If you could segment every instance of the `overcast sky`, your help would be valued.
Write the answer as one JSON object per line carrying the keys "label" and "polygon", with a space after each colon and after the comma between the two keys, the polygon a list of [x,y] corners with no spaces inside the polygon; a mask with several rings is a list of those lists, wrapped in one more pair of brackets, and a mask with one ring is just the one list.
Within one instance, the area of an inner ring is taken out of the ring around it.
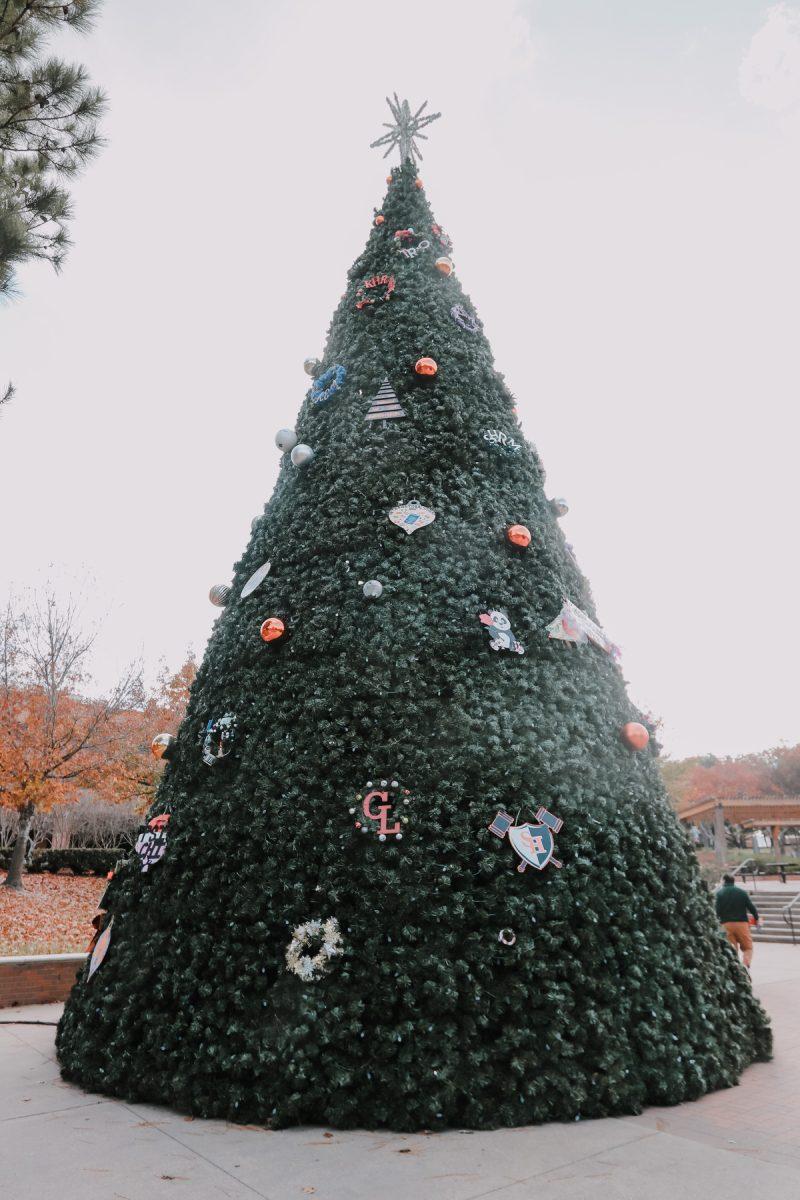
{"label": "overcast sky", "polygon": [[87,578],[91,612],[108,612],[95,664],[102,684],[133,656],[178,665],[190,644],[201,654],[216,612],[206,598],[210,584],[226,581],[276,477],[274,431],[292,423],[307,384],[301,361],[321,352],[328,323],[385,189],[386,165],[369,145],[388,118],[383,96],[393,90],[444,114],[430,130],[421,172],[437,218],[453,238],[458,275],[475,301],[530,438],[544,457],[550,493],[569,498],[564,528],[592,585],[602,623],[621,648],[633,698],[663,718],[670,753],[736,753],[799,740],[800,639],[792,624],[798,586],[798,294],[800,274],[800,3],[771,5],[751,0],[407,0],[399,7],[368,0],[108,0],[95,32],[64,45],[109,93],[108,146],[75,188],[74,246],[61,277],[37,265],[20,272],[21,298],[0,312],[0,383],[13,378],[19,395],[0,420],[1,596],[53,576],[62,589]]}

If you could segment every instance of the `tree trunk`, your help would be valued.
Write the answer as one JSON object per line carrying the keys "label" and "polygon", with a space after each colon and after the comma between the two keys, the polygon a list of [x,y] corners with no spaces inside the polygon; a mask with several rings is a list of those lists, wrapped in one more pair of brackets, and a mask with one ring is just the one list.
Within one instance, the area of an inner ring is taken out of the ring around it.
{"label": "tree trunk", "polygon": [[19,812],[19,826],[16,840],[12,852],[7,877],[3,886],[14,888],[18,890],[23,890],[22,874],[28,837],[35,811],[35,805],[29,800]]}

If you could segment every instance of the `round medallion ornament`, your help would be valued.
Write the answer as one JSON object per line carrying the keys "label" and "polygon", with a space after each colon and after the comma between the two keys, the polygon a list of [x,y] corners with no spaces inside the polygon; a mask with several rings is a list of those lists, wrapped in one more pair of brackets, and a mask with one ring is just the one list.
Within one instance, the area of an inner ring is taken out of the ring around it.
{"label": "round medallion ornament", "polygon": [[621,736],[624,743],[628,748],[637,751],[645,749],[649,743],[650,737],[649,733],[645,726],[637,722],[629,722],[622,726]]}
{"label": "round medallion ornament", "polygon": [[274,641],[282,637],[285,632],[285,624],[280,618],[274,617],[270,617],[263,622],[260,628],[260,636],[266,642]]}
{"label": "round medallion ornament", "polygon": [[[287,969],[307,982],[317,979],[329,966],[332,958],[343,953],[342,946],[342,939],[337,920],[329,917],[326,921],[314,920],[304,923],[295,928],[292,939],[286,952],[286,961]],[[313,955],[308,951],[321,940],[320,948]]]}
{"label": "round medallion ornament", "polygon": [[275,444],[283,454],[291,451],[297,443],[297,435],[293,429],[286,428],[282,428],[275,434]]}
{"label": "round medallion ornament", "polygon": [[238,722],[235,713],[226,713],[218,718],[213,718],[208,721],[204,731],[202,747],[202,759],[205,764],[212,767],[229,755],[233,747],[236,735]]}
{"label": "round medallion ornament", "polygon": [[327,403],[331,398],[343,385],[346,375],[346,369],[343,365],[335,364],[316,379],[311,390],[311,397],[315,406],[321,406]]}
{"label": "round medallion ornament", "polygon": [[436,375],[438,371],[438,366],[435,360],[430,357],[421,357],[415,364],[415,371],[418,375],[426,377],[431,377]]}
{"label": "round medallion ornament", "polygon": [[218,584],[212,586],[209,592],[209,599],[214,606],[221,607],[226,607],[231,593],[231,588],[227,585]]}
{"label": "round medallion ornament", "polygon": [[313,377],[321,364],[319,358],[311,357],[305,359],[303,364],[304,370],[306,374]]}
{"label": "round medallion ornament", "polygon": [[168,761],[171,755],[176,740],[173,734],[167,733],[159,733],[153,739],[151,743],[151,754],[157,759],[164,759]]}
{"label": "round medallion ornament", "polygon": [[516,524],[509,527],[506,534],[508,541],[512,544],[522,548],[529,547],[531,540],[531,532],[525,525]]}
{"label": "round medallion ornament", "polygon": [[481,323],[476,316],[460,304],[456,304],[450,310],[450,314],[455,323],[464,330],[471,333],[475,333],[479,331],[481,327]]}
{"label": "round medallion ornament", "polygon": [[454,264],[450,258],[446,256],[436,259],[434,264],[437,270],[441,272],[443,275],[448,276],[452,274],[454,270]]}
{"label": "round medallion ornament", "polygon": [[271,566],[271,562],[266,562],[259,567],[251,576],[243,586],[241,592],[241,597],[245,598],[254,592],[260,585],[269,573]]}
{"label": "round medallion ornament", "polygon": [[314,451],[309,445],[302,443],[298,443],[292,450],[290,455],[292,463],[299,468],[307,465],[314,459]]}

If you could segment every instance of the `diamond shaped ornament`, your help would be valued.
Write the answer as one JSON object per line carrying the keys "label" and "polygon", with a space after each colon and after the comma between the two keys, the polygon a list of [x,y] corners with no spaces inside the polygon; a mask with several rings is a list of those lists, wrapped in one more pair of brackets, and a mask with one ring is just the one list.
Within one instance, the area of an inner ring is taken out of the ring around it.
{"label": "diamond shaped ornament", "polygon": [[390,520],[410,534],[434,521],[436,515],[434,511],[422,505],[417,501],[413,501],[397,506],[389,511],[388,516]]}

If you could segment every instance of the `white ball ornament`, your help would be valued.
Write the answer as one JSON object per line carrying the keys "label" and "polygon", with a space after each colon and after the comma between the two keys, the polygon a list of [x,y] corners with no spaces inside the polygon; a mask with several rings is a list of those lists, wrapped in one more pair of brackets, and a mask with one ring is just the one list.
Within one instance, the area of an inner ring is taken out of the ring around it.
{"label": "white ball ornament", "polygon": [[376,599],[382,595],[383,589],[382,583],[374,578],[365,582],[362,589],[365,598]]}
{"label": "white ball ornament", "polygon": [[314,457],[314,452],[312,448],[306,444],[302,443],[298,443],[291,451],[291,461],[295,466],[300,467],[308,465]]}
{"label": "white ball ornament", "polygon": [[282,453],[290,452],[294,448],[297,443],[297,435],[293,429],[286,428],[282,428],[275,434],[275,443]]}

